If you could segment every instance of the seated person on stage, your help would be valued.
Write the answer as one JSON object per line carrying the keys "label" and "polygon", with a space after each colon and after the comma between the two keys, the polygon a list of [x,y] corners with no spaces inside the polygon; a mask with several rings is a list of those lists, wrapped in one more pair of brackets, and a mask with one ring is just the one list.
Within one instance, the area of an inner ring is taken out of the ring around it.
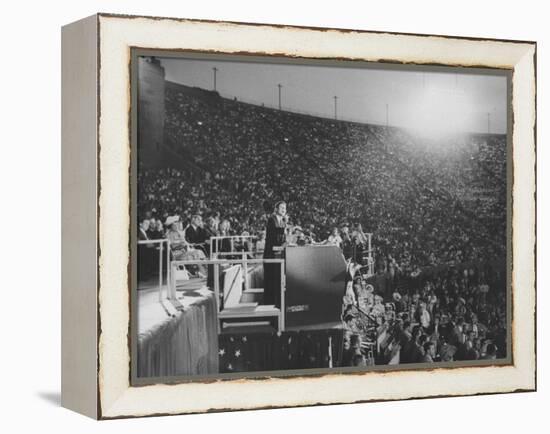
{"label": "seated person on stage", "polygon": [[265,239],[266,235],[265,231],[261,231],[260,230],[258,239],[257,239],[255,248],[256,250],[256,254],[259,254],[262,253],[262,255],[265,248]]}
{"label": "seated person on stage", "polygon": [[325,242],[325,244],[334,245],[338,246],[338,247],[342,248],[343,241],[340,235],[339,231],[337,227],[334,227],[331,233]]}
{"label": "seated person on stage", "polygon": [[151,218],[149,228],[147,232],[149,239],[154,240],[163,239],[164,237],[164,230],[162,222],[160,219]]}
{"label": "seated person on stage", "polygon": [[[232,242],[230,238],[223,238],[218,246],[218,252],[231,252],[234,250],[233,247]],[[220,236],[225,237],[229,237],[232,235],[230,231],[231,228],[230,221],[226,219],[223,219],[220,224]]]}
{"label": "seated person on stage", "polygon": [[[239,259],[242,257],[240,255],[236,255],[228,254],[227,253],[235,252],[243,250],[242,245],[237,239],[228,238],[224,238],[216,241],[215,252],[222,253],[226,253],[220,256],[220,258],[225,259]],[[224,237],[229,237],[233,236],[232,234],[230,221],[227,219],[223,219],[219,226],[219,236]]]}
{"label": "seated person on stage", "polygon": [[307,242],[307,244],[315,244],[317,240],[317,237],[314,231],[315,229],[315,225],[313,224],[309,224],[304,231],[304,234],[306,238]]}
{"label": "seated person on stage", "polygon": [[349,228],[347,225],[343,225],[341,230],[342,248],[344,256],[347,259],[352,258],[354,250],[351,236],[349,232]]}
{"label": "seated person on stage", "polygon": [[[181,223],[179,220],[179,216],[171,216],[167,218],[165,225],[169,228],[166,233],[166,237],[169,241],[173,260],[204,260],[206,257],[203,251],[192,247],[186,240],[183,232],[181,229]],[[193,266],[197,267],[199,276],[203,278],[206,274],[206,271],[203,265],[193,265]]]}
{"label": "seated person on stage", "polygon": [[295,226],[288,232],[290,232],[287,237],[287,245],[297,246],[322,245],[326,244],[326,241],[322,242],[316,242],[314,238],[310,235],[310,232],[304,230],[299,226]]}
{"label": "seated person on stage", "polygon": [[219,234],[219,224],[218,220],[214,217],[210,216],[206,219],[206,223],[204,229],[208,238],[218,236]]}
{"label": "seated person on stage", "polygon": [[[242,238],[238,244],[237,249],[239,251],[254,252],[254,245],[253,238],[247,238],[251,236],[250,232],[248,230],[244,230],[241,234]],[[247,258],[251,259],[254,257],[249,254],[248,253]]]}
{"label": "seated person on stage", "polygon": [[286,236],[286,240],[287,244],[292,246],[299,245],[305,245],[305,237],[301,227],[299,226],[294,226],[294,227],[290,229],[288,235]]}
{"label": "seated person on stage", "polygon": [[209,254],[209,245],[208,247],[209,237],[207,231],[203,227],[202,217],[197,214],[191,217],[191,221],[185,230],[185,237],[186,241],[194,247],[202,250],[205,254]]}
{"label": "seated person on stage", "polygon": [[[219,219],[217,214],[211,215],[206,219],[206,223],[204,228],[207,239],[207,253],[210,257],[214,248],[211,244],[211,237],[216,237],[220,235],[220,224]],[[207,286],[211,288],[213,287],[214,267],[211,263],[208,266]]]}
{"label": "seated person on stage", "polygon": [[368,246],[368,239],[366,235],[363,231],[360,223],[357,223],[352,232],[351,237],[353,243],[355,254],[355,258],[354,258],[356,262],[363,263],[364,259],[363,256]]}
{"label": "seated person on stage", "polygon": [[298,246],[304,246],[308,244],[308,239],[304,233],[303,231],[299,231],[296,233],[296,237],[295,244]]}
{"label": "seated person on stage", "polygon": [[[150,276],[153,272],[155,261],[155,252],[157,245],[150,243],[152,244],[138,244],[138,260],[139,278],[144,279]],[[150,221],[146,216],[145,218],[140,219],[138,235],[138,241],[149,241],[150,239],[148,233],[150,226]]]}

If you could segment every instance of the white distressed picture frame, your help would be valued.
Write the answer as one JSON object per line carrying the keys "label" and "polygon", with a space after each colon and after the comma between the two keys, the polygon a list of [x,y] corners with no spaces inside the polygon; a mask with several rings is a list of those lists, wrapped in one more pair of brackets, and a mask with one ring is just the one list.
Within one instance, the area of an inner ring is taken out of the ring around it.
{"label": "white distressed picture frame", "polygon": [[[63,128],[63,238],[62,405],[97,419],[277,407],[528,391],[536,390],[535,306],[536,302],[535,267],[536,222],[535,211],[536,44],[532,42],[489,40],[328,29],[319,29],[99,14],[63,27]],[[129,249],[130,99],[130,60],[132,47],[231,54],[276,55],[317,59],[336,59],[508,69],[512,71],[513,148],[512,231],[512,365],[411,370],[339,373],[310,377],[222,380],[165,385],[130,386],[130,332]]]}

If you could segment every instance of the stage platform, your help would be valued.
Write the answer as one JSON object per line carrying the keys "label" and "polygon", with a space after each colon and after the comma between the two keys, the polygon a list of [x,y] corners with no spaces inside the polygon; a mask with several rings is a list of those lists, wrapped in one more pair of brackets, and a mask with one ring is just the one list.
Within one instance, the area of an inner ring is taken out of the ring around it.
{"label": "stage platform", "polygon": [[[242,294],[243,305],[235,309],[226,309],[222,315],[217,314],[214,293],[208,289],[204,278],[193,278],[185,281],[178,281],[175,300],[167,300],[168,288],[163,287],[159,301],[158,281],[153,279],[138,289],[138,377],[187,376],[237,372],[256,372],[263,371],[338,367],[342,362],[342,352],[344,325],[342,321],[333,321],[287,325],[284,331],[278,331],[277,321],[273,314],[275,307],[261,304],[263,291],[254,286]],[[247,319],[243,321],[242,314],[245,310]],[[255,313],[253,318],[250,314],[251,308]]]}

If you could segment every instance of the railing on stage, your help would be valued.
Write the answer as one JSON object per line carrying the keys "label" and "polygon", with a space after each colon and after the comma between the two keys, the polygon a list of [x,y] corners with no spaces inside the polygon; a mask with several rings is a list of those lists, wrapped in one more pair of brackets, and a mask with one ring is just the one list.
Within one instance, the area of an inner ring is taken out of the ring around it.
{"label": "railing on stage", "polygon": [[[263,252],[254,248],[254,241],[258,239],[258,236],[246,235],[239,235],[235,236],[212,236],[210,239],[210,259],[216,259],[221,256],[233,256],[238,255],[244,257],[246,255],[250,255],[254,256]],[[231,250],[223,250],[228,243]],[[235,249],[235,245],[243,248]],[[245,246],[251,247],[247,250]]]}
{"label": "railing on stage", "polygon": [[[285,293],[286,285],[284,259],[250,259],[246,257],[239,259],[171,260],[170,265],[170,273],[169,296],[170,300],[176,300],[179,267],[184,267],[194,265],[213,265],[213,283],[218,315],[218,330],[221,330],[221,321],[232,319],[253,319],[273,317],[277,318],[279,332],[285,331]],[[247,266],[255,264],[279,264],[280,270],[280,309],[273,305],[260,305],[256,303],[240,303],[240,299],[247,280]],[[234,265],[240,266],[229,285],[224,284],[224,288],[220,290],[220,267]],[[240,271],[240,278],[237,278]]]}
{"label": "railing on stage", "polygon": [[[159,301],[162,301],[163,277],[163,260],[164,244],[166,244],[166,263],[169,264],[170,262],[170,241],[167,239],[158,239],[154,240],[139,240],[137,245],[153,245],[158,244],[159,256],[159,263],[158,261],[159,269],[159,274],[158,293]],[[166,282],[170,282],[170,268],[168,265],[167,268]]]}
{"label": "railing on stage", "polygon": [[[214,236],[210,238],[210,260],[225,258],[240,257],[244,260],[249,257],[255,258],[259,254],[264,252],[256,250],[254,242],[257,238],[256,236],[246,235],[240,235],[236,236]],[[243,276],[247,276],[248,272],[248,263],[244,262],[242,265],[243,271]],[[248,283],[248,279],[244,278],[245,291],[249,290]],[[229,244],[230,249],[228,251],[223,249]],[[237,244],[238,249],[234,248]]]}
{"label": "railing on stage", "polygon": [[[216,236],[210,238],[210,258],[197,259],[173,260],[171,256],[171,247],[168,239],[138,241],[138,245],[158,245],[157,249],[159,253],[158,262],[159,271],[158,292],[159,301],[163,302],[164,270],[164,252],[166,252],[166,281],[168,288],[166,298],[175,302],[178,281],[194,279],[188,270],[194,266],[208,266],[210,277],[207,283],[215,292],[219,326],[221,321],[229,319],[249,319],[265,317],[277,317],[279,331],[285,331],[285,301],[286,279],[284,259],[277,258],[271,259],[263,259],[258,257],[263,251],[256,249],[256,236],[240,235],[238,236]],[[281,307],[277,308],[273,305],[260,305],[256,303],[238,303],[239,296],[246,294],[261,293],[260,288],[250,288],[250,279],[254,278],[254,273],[250,274],[250,270],[257,269],[259,264],[280,264],[280,275]],[[362,257],[368,275],[374,275],[374,262],[372,244],[372,233],[365,234],[366,242]],[[232,266],[236,266],[232,273],[233,281],[229,287],[220,288],[220,271],[225,272]],[[230,301],[226,298],[225,290],[232,292]],[[354,258],[357,252],[353,250]]]}

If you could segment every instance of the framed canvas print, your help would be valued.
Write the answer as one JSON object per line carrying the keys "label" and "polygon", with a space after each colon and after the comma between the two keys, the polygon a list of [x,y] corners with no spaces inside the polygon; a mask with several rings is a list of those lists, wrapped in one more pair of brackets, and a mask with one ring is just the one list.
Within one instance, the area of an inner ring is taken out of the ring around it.
{"label": "framed canvas print", "polygon": [[99,14],[65,26],[62,33],[63,204],[62,404],[97,419],[526,391],[536,389],[535,312],[535,42],[512,41]]}

